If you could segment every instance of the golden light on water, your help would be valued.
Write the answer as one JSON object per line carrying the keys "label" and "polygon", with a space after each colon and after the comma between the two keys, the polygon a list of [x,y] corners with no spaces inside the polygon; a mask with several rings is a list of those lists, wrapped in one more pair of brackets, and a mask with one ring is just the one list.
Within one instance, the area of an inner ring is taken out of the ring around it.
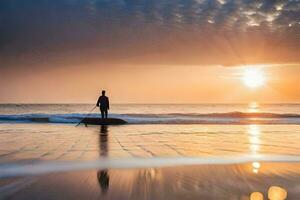
{"label": "golden light on water", "polygon": [[260,148],[260,142],[261,144],[260,138],[261,130],[259,126],[255,124],[251,124],[253,125],[249,125],[247,132],[248,132],[249,138],[250,147],[251,153],[255,155],[256,154],[257,154]]}
{"label": "golden light on water", "polygon": [[259,112],[260,108],[260,107],[259,103],[255,102],[252,102],[248,104],[248,112],[254,113]]}
{"label": "golden light on water", "polygon": [[251,67],[253,68],[248,68],[244,71],[242,76],[242,80],[245,85],[250,88],[257,88],[264,85],[265,81],[265,76],[262,70],[256,67]]}

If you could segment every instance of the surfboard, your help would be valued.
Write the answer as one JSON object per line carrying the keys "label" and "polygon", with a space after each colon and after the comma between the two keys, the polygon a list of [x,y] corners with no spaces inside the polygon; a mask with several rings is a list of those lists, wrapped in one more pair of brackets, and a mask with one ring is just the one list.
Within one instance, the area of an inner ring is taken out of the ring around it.
{"label": "surfboard", "polygon": [[128,123],[124,120],[117,118],[109,118],[105,119],[99,118],[86,118],[80,123],[88,125],[123,125]]}

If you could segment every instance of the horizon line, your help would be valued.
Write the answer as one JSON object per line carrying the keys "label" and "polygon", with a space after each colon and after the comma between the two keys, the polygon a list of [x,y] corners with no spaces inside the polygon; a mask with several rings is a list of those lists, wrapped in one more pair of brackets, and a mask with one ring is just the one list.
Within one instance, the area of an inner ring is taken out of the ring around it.
{"label": "horizon line", "polygon": [[[279,104],[288,104],[292,105],[293,104],[295,105],[300,104],[300,102],[264,102],[251,101],[247,102],[233,102],[229,103],[213,102],[202,102],[194,103],[196,102],[186,103],[176,103],[172,102],[168,103],[167,102],[157,103],[148,103],[150,102],[140,103],[131,102],[127,103],[122,102],[114,103],[110,103],[113,105],[230,105],[237,104],[244,105],[253,103],[257,103],[263,105],[274,104],[272,105]],[[93,102],[57,102],[37,103],[31,103],[25,102],[17,103],[13,102],[13,103],[0,102],[0,105],[73,105],[80,105],[80,104],[85,105],[96,104]]]}

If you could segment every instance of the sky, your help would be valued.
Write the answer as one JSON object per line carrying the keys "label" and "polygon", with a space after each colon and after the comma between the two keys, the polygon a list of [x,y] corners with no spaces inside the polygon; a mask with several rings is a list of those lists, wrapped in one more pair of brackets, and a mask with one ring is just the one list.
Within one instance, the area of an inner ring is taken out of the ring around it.
{"label": "sky", "polygon": [[[102,89],[107,90],[112,102],[121,103],[245,103],[254,101],[272,103],[300,103],[300,90],[298,82],[300,75],[300,6],[299,0],[268,0],[264,1],[236,0],[50,0],[1,0],[0,5],[0,103],[86,103],[95,101]],[[244,82],[245,72],[250,68],[259,68],[258,75],[263,76],[264,81],[259,87],[251,88]]]}

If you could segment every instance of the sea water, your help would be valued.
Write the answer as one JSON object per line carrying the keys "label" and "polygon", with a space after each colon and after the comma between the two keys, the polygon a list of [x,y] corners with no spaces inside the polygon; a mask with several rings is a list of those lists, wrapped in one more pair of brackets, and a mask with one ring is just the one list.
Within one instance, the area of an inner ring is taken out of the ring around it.
{"label": "sea water", "polygon": [[[254,124],[300,124],[300,104],[265,104],[252,103],[248,104],[162,104],[119,104],[111,106],[109,117],[120,118],[125,120],[131,124]],[[78,123],[85,117],[99,117],[99,110],[91,104],[0,104],[0,123],[34,122],[42,121],[46,121],[50,123]]]}

